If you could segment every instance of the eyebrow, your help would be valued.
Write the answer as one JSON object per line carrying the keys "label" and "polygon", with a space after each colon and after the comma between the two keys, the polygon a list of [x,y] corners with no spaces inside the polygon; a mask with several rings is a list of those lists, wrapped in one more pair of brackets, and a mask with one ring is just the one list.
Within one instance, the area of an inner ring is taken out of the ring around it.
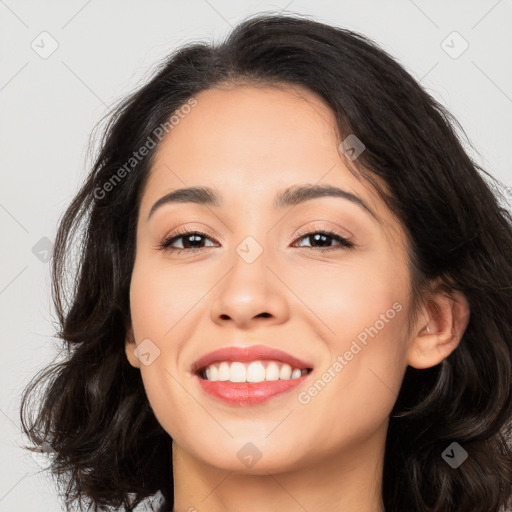
{"label": "eyebrow", "polygon": [[[289,187],[277,193],[272,205],[276,209],[281,209],[290,206],[294,206],[313,199],[324,197],[335,197],[347,200],[359,206],[379,221],[378,217],[368,205],[359,197],[349,192],[332,185],[311,185],[307,184]],[[154,203],[148,215],[147,222],[157,209],[167,204],[176,203],[191,203],[208,206],[220,207],[222,203],[221,197],[212,188],[200,186],[202,187],[188,187],[175,190],[163,196]]]}

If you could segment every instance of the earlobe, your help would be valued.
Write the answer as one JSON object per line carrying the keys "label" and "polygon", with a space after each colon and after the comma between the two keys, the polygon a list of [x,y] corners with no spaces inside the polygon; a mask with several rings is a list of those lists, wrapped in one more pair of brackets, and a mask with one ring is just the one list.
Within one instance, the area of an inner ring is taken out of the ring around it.
{"label": "earlobe", "polygon": [[136,344],[132,325],[130,324],[126,331],[125,342],[125,352],[128,360],[131,365],[136,368],[140,368],[140,363],[139,359],[135,356],[134,351],[136,347]]}
{"label": "earlobe", "polygon": [[461,292],[450,290],[452,291],[439,293],[427,303],[424,316],[420,318],[414,337],[410,344],[407,356],[407,364],[417,369],[426,369],[437,365],[449,356],[458,346],[469,322],[470,309],[468,301]]}

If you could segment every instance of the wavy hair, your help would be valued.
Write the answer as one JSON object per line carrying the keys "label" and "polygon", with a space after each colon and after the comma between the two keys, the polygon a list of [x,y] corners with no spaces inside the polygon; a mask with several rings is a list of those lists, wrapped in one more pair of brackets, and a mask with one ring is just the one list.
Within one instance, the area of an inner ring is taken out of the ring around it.
{"label": "wavy hair", "polygon": [[[383,472],[383,496],[386,512],[499,512],[511,504],[512,456],[512,220],[502,184],[471,159],[463,148],[462,127],[396,60],[364,35],[316,21],[307,16],[266,13],[247,17],[220,43],[195,42],[180,48],[164,60],[146,83],[115,107],[103,132],[97,156],[79,191],[59,221],[52,264],[52,296],[60,327],[56,334],[66,357],[37,373],[23,392],[20,414],[23,429],[33,445],[50,445],[53,451],[51,474],[65,486],[66,506],[111,507],[128,511],[160,491],[172,507],[173,501],[170,437],[158,423],[147,400],[140,373],[128,363],[125,353],[125,338],[130,321],[129,288],[135,253],[135,229],[140,201],[158,143],[135,163],[129,159],[182,107],[204,89],[244,83],[267,86],[287,84],[302,86],[323,98],[335,114],[341,140],[353,133],[366,147],[350,170],[373,186],[404,227],[410,240],[409,254],[415,315],[432,282],[463,293],[471,309],[470,321],[457,349],[439,365],[421,371],[408,366],[389,424]],[[467,451],[468,459],[455,470],[444,461],[441,453],[454,441]],[[77,250],[76,268],[70,270],[73,249]]]}

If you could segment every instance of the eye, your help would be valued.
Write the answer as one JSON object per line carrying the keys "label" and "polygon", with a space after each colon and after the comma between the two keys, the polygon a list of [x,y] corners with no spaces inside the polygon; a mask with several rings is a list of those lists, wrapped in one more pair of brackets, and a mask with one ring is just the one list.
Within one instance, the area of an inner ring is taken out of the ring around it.
{"label": "eye", "polygon": [[[320,252],[335,250],[342,248],[350,249],[355,247],[355,244],[348,239],[346,237],[335,231],[327,229],[327,230],[310,231],[305,233],[299,233],[299,240],[305,240],[310,239],[310,243],[321,244],[327,244],[327,247],[323,246],[317,248]],[[340,244],[337,246],[330,246],[329,241],[334,240]],[[304,247],[302,244],[300,247]]]}
{"label": "eye", "polygon": [[[213,240],[210,236],[202,232],[196,231],[188,231],[184,230],[178,232],[163,240],[158,246],[159,249],[179,254],[184,251],[193,252],[201,251],[204,242],[200,239]],[[336,250],[342,248],[350,249],[355,247],[355,244],[342,235],[332,230],[319,230],[317,231],[311,231],[299,234],[298,240],[305,240],[309,239],[315,244],[320,244],[320,247],[311,247],[321,252],[325,251]],[[182,240],[181,247],[172,247],[178,240]],[[331,246],[329,241],[334,241],[338,242],[339,246]],[[301,245],[298,247],[307,247]]]}
{"label": "eye", "polygon": [[[211,239],[210,236],[202,232],[196,231],[189,231],[186,230],[182,231],[178,231],[171,236],[165,239],[159,244],[159,249],[167,251],[181,253],[184,249],[185,251],[196,252],[202,248],[197,245],[201,245],[201,238]],[[172,247],[173,243],[183,238],[182,247]]]}

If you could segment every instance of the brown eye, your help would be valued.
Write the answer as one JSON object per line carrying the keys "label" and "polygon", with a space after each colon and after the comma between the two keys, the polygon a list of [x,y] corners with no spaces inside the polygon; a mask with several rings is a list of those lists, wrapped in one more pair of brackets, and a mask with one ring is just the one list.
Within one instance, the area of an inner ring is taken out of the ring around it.
{"label": "brown eye", "polygon": [[[203,248],[201,238],[210,239],[209,235],[196,231],[181,231],[183,232],[174,233],[172,236],[168,237],[159,245],[160,249],[171,252],[178,251],[178,254],[184,250],[193,252]],[[183,240],[182,243],[183,247],[172,247],[172,244],[179,240]]]}
{"label": "brown eye", "polygon": [[[310,231],[310,232],[301,234],[299,240],[305,240],[309,238],[311,245],[317,244],[321,245],[315,249],[322,251],[333,250],[340,248],[340,246],[346,248],[353,248],[354,244],[349,240],[345,237],[338,233],[334,231],[328,230],[324,230],[320,231]],[[340,244],[337,246],[331,246],[329,242],[334,240]],[[305,247],[301,245],[300,247]]]}
{"label": "brown eye", "polygon": [[[196,231],[182,231],[173,234],[162,241],[159,245],[159,249],[170,252],[179,254],[184,251],[195,252],[205,248],[204,244],[206,240],[213,240],[210,236],[202,232]],[[311,248],[316,250],[323,251],[336,250],[342,248],[354,248],[355,246],[351,241],[342,235],[334,231],[328,230],[323,230],[319,231],[312,231],[301,234],[298,240],[310,240]],[[172,247],[173,244],[181,240],[182,247]],[[338,245],[332,246],[330,242],[334,240]],[[302,245],[298,247],[306,247]],[[315,247],[315,244],[320,246]]]}

